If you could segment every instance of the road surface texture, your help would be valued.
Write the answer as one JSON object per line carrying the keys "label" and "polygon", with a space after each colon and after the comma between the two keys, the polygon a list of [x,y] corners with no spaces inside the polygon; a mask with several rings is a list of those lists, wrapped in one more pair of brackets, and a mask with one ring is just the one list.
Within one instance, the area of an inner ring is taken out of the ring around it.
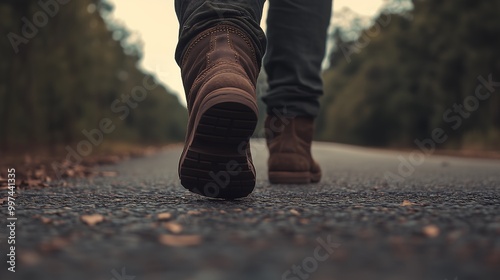
{"label": "road surface texture", "polygon": [[[1,263],[0,279],[136,280],[157,279],[225,280],[298,279],[422,279],[431,280],[500,279],[500,161],[431,156],[424,159],[401,152],[391,152],[315,142],[314,154],[324,170],[321,183],[313,185],[270,185],[265,177],[267,152],[261,139],[253,142],[253,153],[258,173],[256,191],[249,197],[234,201],[211,200],[190,193],[180,186],[177,174],[177,166],[181,148],[175,147],[153,156],[125,161],[119,164],[99,167],[105,170],[118,172],[118,176],[71,180],[67,186],[19,190],[16,207],[16,273],[7,271],[7,228],[5,203],[2,208]],[[388,171],[398,179],[385,180]]]}

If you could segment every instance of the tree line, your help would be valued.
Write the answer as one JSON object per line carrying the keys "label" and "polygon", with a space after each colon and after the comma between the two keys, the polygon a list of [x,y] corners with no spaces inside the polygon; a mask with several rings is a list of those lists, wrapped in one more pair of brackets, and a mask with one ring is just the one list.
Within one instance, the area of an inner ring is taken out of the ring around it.
{"label": "tree line", "polygon": [[[352,30],[337,28],[331,35],[333,46],[329,53],[329,66],[323,73],[325,88],[322,111],[317,121],[316,139],[371,146],[412,147],[428,139],[440,139],[435,143],[443,148],[462,149],[500,149],[500,40],[498,33],[500,26],[500,0],[484,1],[465,0],[447,1],[413,0],[410,9],[400,9],[399,1],[393,0],[369,27],[356,29],[356,36],[352,37]],[[0,7],[0,150],[66,145],[103,134],[103,140],[151,144],[184,140],[187,111],[167,89],[138,67],[142,54],[141,46],[128,40],[130,33],[122,26],[106,21],[106,16],[112,12],[112,6],[104,0],[3,0]]]}
{"label": "tree line", "polygon": [[187,116],[186,110],[173,95],[150,74],[145,72],[138,67],[142,54],[141,45],[127,41],[130,32],[119,25],[106,22],[105,18],[112,10],[112,6],[104,0],[41,0],[11,0],[0,2],[0,99],[0,150],[21,149],[70,144],[88,138],[88,134],[101,128],[104,121],[107,133],[102,131],[104,140],[124,142],[152,144],[183,140]]}
{"label": "tree line", "polygon": [[[484,1],[464,0],[446,1],[414,0],[410,10],[387,9],[378,16],[369,27],[361,30],[356,38],[346,36],[349,30],[338,28],[331,34],[333,46],[329,55],[329,68],[324,72],[325,92],[322,112],[318,119],[317,138],[321,140],[373,146],[412,147],[427,139],[440,138],[435,144],[446,149],[500,149],[500,38],[497,33],[500,28],[500,0]],[[393,7],[397,7],[397,1],[392,1]]]}

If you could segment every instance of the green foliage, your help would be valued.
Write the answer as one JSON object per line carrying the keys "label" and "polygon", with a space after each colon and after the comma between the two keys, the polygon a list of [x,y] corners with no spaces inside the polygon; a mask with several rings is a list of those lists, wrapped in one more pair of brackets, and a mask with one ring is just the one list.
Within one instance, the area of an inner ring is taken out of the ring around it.
{"label": "green foliage", "polygon": [[335,45],[330,55],[330,68],[324,72],[325,90],[322,113],[318,119],[318,139],[373,146],[414,147],[414,139],[430,138],[435,127],[444,129],[449,137],[443,148],[471,148],[500,149],[500,86],[488,99],[479,102],[478,109],[469,111],[469,117],[462,117],[462,122],[446,120],[443,115],[456,104],[463,104],[466,97],[475,95],[476,87],[480,84],[478,76],[486,78],[491,74],[493,81],[500,82],[500,39],[498,32],[500,25],[500,1],[475,1],[471,0],[449,1],[414,0],[411,11],[381,14],[369,28],[362,31],[359,38],[355,41],[345,39],[341,30],[336,30],[332,36]]}
{"label": "green foliage", "polygon": [[[105,140],[140,143],[158,143],[183,140],[187,114],[185,109],[165,87],[155,83],[154,79],[137,67],[142,54],[139,45],[127,43],[128,32],[121,26],[107,24],[103,17],[112,11],[112,6],[105,1],[95,0],[70,1],[66,4],[57,4],[57,10],[51,6],[52,16],[36,0],[2,1],[0,5],[0,102],[0,149],[39,147],[74,143],[86,138],[81,131],[96,129],[103,118],[111,119],[116,128],[113,132],[105,135]],[[131,97],[135,87],[144,87],[144,79],[155,86],[148,86],[144,100],[137,101]],[[37,29],[35,36],[26,32],[26,19]],[[129,113],[125,115],[125,109],[118,110],[112,106],[115,101],[118,107],[127,106]],[[13,39],[15,34],[24,41],[18,44]],[[47,15],[47,20],[44,25],[43,17],[36,17],[41,13]],[[128,95],[132,105],[127,105],[123,100]]]}

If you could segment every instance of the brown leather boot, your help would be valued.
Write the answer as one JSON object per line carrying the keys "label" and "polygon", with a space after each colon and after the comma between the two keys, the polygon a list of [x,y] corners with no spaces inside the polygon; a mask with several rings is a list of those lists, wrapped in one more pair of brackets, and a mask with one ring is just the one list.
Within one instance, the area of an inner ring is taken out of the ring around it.
{"label": "brown leather boot", "polygon": [[179,164],[179,175],[182,185],[190,191],[209,197],[233,199],[246,196],[253,191],[255,184],[255,171],[251,158],[249,140],[254,131],[257,121],[258,111],[256,101],[255,86],[260,67],[260,60],[248,36],[234,26],[226,25],[218,25],[200,34],[190,42],[182,57],[181,72],[186,93],[189,117],[185,146]]}
{"label": "brown leather boot", "polygon": [[314,128],[314,119],[305,117],[286,118],[282,116],[270,116],[268,115],[265,122],[266,140],[270,155],[268,161],[268,171],[269,181],[273,184],[302,184],[319,182],[321,178],[321,170],[319,164],[312,158],[311,151],[311,146]]}

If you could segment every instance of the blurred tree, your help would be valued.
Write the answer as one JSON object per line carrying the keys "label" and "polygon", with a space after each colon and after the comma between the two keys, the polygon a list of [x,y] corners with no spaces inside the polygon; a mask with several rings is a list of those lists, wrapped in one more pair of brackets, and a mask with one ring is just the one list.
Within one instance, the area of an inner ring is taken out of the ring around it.
{"label": "blurred tree", "polygon": [[[137,67],[143,53],[140,44],[128,40],[129,32],[118,24],[105,21],[105,16],[112,12],[112,6],[104,0],[69,1],[66,5],[56,1],[12,0],[0,2],[0,32],[3,36],[0,42],[0,133],[0,149],[40,147],[74,143],[86,138],[82,131],[96,129],[103,118],[110,118],[116,127],[114,132],[105,136],[105,140],[141,143],[156,143],[183,140],[186,121],[186,110],[171,93],[151,76]],[[143,99],[139,88],[147,88]]]}
{"label": "blurred tree", "polygon": [[[497,35],[500,25],[500,18],[497,13],[500,9],[500,0],[482,1],[464,0],[448,2],[421,0],[412,2],[413,9],[403,9],[409,2],[391,1],[382,14],[354,40],[347,38],[339,28],[332,34],[333,44],[329,58],[330,66],[324,73],[325,91],[323,110],[318,120],[318,139],[373,146],[414,147],[414,139],[430,138],[435,128],[443,128],[449,137],[442,147],[451,148],[469,148],[496,149],[500,148],[499,108],[500,104],[499,88],[486,100],[478,102],[478,109],[472,110],[474,104],[469,96],[474,96],[476,88],[480,83],[479,76],[487,80],[490,74],[494,81],[500,81],[500,39]],[[453,107],[463,105],[466,99],[471,103],[465,107],[471,109],[462,116]]]}

